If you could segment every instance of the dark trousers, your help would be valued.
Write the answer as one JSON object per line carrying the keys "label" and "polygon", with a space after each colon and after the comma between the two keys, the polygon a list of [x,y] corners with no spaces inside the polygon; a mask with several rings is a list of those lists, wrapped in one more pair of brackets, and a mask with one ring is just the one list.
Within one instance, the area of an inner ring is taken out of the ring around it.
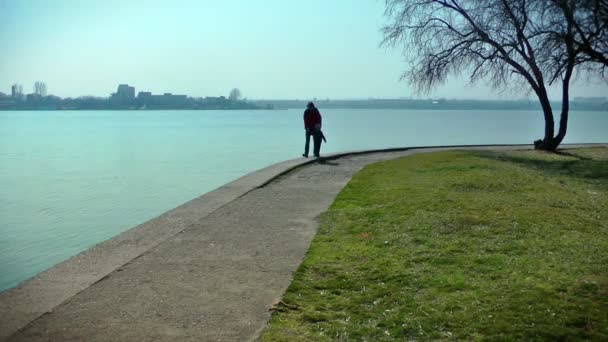
{"label": "dark trousers", "polygon": [[314,155],[318,157],[320,153],[321,141],[322,138],[318,130],[311,129],[307,129],[305,134],[306,138],[305,148],[304,155],[308,156],[309,152],[310,138],[312,135],[314,144],[313,151]]}

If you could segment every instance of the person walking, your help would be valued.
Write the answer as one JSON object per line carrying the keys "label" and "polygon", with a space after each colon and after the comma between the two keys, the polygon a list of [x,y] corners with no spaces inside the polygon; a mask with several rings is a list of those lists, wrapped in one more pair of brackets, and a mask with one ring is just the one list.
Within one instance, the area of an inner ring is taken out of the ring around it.
{"label": "person walking", "polygon": [[318,158],[320,155],[320,149],[322,137],[321,128],[322,123],[322,119],[321,115],[319,111],[315,106],[313,102],[308,102],[307,108],[304,112],[303,118],[304,120],[306,143],[305,141],[305,149],[303,157],[307,158],[309,153],[310,138],[312,135],[314,145],[313,150],[314,156]]}

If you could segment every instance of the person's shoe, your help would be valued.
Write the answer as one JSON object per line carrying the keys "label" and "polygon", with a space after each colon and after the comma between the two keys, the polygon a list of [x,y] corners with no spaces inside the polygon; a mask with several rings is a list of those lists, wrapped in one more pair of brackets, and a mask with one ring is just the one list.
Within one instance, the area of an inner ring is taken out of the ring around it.
{"label": "person's shoe", "polygon": [[302,154],[302,157],[307,158],[308,158],[308,155],[306,154]]}
{"label": "person's shoe", "polygon": [[320,158],[320,155],[318,154],[313,155],[317,158]]}

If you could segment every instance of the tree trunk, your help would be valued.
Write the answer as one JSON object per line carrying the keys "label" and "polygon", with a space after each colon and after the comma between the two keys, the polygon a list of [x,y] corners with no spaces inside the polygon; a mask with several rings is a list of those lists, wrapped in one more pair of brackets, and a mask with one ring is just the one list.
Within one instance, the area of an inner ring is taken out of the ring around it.
{"label": "tree trunk", "polygon": [[567,37],[566,42],[568,45],[568,63],[564,77],[562,81],[562,109],[560,119],[560,124],[558,133],[554,140],[555,140],[555,149],[561,143],[564,138],[566,134],[568,121],[569,109],[569,85],[571,77],[572,76],[575,63],[575,54],[573,48],[572,49],[573,43],[571,37]]}
{"label": "tree trunk", "polygon": [[574,47],[574,28],[573,24],[575,23],[573,8],[569,7],[568,3],[562,1],[561,6],[566,16],[568,25],[566,33],[563,37],[567,52],[567,62],[565,72],[562,81],[562,108],[560,118],[560,123],[558,133],[551,141],[550,143],[545,146],[547,150],[555,151],[565,137],[567,129],[569,109],[569,88],[570,80],[572,76],[575,64],[576,54]]}
{"label": "tree trunk", "polygon": [[554,131],[555,129],[553,113],[549,99],[545,89],[542,89],[536,93],[540,101],[544,116],[545,124],[545,132],[543,140],[536,140],[534,143],[536,149],[554,151],[557,147],[554,141]]}
{"label": "tree trunk", "polygon": [[569,82],[572,71],[568,70],[565,77],[563,82],[562,99],[562,110],[561,112],[559,129],[558,133],[554,140],[555,148],[562,142],[566,134],[568,121],[569,107]]}

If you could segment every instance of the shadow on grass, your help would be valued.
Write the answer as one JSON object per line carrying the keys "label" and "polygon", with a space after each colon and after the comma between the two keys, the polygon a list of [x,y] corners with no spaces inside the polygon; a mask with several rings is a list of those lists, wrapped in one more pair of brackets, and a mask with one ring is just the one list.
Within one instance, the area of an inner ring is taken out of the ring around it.
{"label": "shadow on grass", "polygon": [[564,159],[560,158],[550,159],[542,158],[541,151],[537,157],[532,154],[529,156],[521,156],[504,153],[490,152],[481,152],[479,156],[486,158],[514,163],[532,169],[544,172],[549,175],[558,175],[603,182],[608,182],[608,161],[604,160],[599,160],[569,152],[563,151],[559,151],[555,155],[564,157]]}

